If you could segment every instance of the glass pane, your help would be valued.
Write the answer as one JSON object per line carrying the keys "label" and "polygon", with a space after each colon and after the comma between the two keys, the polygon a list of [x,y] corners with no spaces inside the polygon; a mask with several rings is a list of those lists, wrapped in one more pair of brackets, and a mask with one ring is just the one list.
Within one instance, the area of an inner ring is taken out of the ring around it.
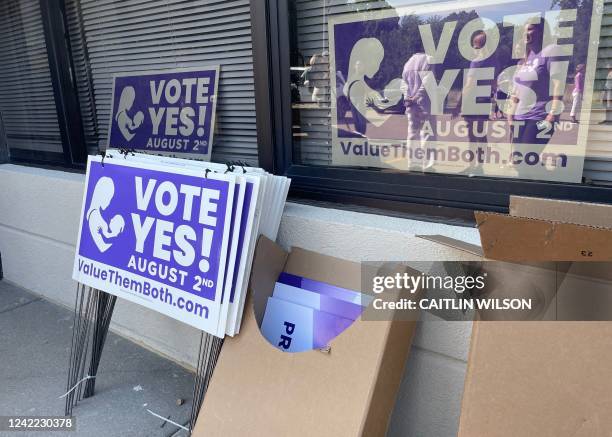
{"label": "glass pane", "polygon": [[292,39],[291,68],[294,162],[312,165],[336,165],[475,176],[498,177],[582,183],[612,184],[612,148],[607,140],[612,132],[612,49],[612,6],[594,0],[468,1],[461,4],[435,1],[419,5],[402,0],[372,1],[326,0],[321,1],[291,0]]}
{"label": "glass pane", "polygon": [[64,0],[65,6],[65,11],[66,27],[68,31],[72,60],[74,70],[73,72],[76,84],[76,88],[84,134],[87,150],[89,154],[95,154],[99,153],[100,131],[96,114],[95,99],[89,54],[86,44],[86,38],[85,25],[83,21],[83,6],[80,0]]}
{"label": "glass pane", "polygon": [[20,149],[59,153],[63,151],[50,73],[39,2],[32,0],[5,0],[0,3],[0,113],[4,129],[6,143],[11,150]]}

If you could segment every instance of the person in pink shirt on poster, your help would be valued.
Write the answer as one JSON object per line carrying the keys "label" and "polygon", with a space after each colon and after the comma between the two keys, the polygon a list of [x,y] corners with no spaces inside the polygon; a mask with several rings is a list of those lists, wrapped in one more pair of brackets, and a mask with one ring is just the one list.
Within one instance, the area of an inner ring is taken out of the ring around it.
{"label": "person in pink shirt on poster", "polygon": [[573,123],[578,123],[578,120],[576,119],[576,115],[579,111],[581,107],[583,97],[584,87],[584,74],[585,64],[580,64],[576,66],[576,73],[574,77],[574,88],[572,94],[573,99],[572,106],[570,114],[570,118]]}

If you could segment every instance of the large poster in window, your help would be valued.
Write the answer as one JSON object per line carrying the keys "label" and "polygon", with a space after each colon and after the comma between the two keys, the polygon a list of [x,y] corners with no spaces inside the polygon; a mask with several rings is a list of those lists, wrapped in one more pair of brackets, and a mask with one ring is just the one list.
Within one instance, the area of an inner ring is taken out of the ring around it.
{"label": "large poster in window", "polygon": [[428,172],[572,182],[581,182],[589,125],[597,121],[591,115],[599,33],[603,4],[597,0],[468,1],[458,3],[434,3],[340,16],[329,20],[329,32],[332,106],[332,160],[334,165],[379,167]]}

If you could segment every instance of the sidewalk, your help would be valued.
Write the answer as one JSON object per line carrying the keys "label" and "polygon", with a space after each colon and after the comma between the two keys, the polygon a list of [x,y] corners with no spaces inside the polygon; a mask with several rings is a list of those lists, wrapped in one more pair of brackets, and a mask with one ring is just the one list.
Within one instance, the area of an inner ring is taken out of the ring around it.
{"label": "sidewalk", "polygon": [[[95,396],[79,402],[72,412],[77,421],[77,432],[0,432],[1,436],[40,436],[47,434],[57,437],[94,436],[185,436],[186,432],[168,422],[162,427],[163,421],[147,412],[148,409],[175,422],[185,425],[189,421],[194,375],[176,364],[127,340],[109,332],[99,369]],[[19,415],[37,416],[64,415],[64,399],[57,399],[65,392],[72,331],[73,315],[71,311],[51,303],[5,281],[0,281],[0,416]],[[182,406],[176,405],[179,398],[186,400]]]}

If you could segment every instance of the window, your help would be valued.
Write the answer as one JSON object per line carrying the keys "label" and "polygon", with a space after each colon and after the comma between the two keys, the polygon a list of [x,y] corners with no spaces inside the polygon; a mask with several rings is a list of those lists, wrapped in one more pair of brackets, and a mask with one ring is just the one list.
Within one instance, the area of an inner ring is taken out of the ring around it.
{"label": "window", "polygon": [[146,0],[106,1],[66,0],[66,5],[79,93],[88,147],[92,151],[106,147],[113,74],[221,64],[219,98],[213,148],[213,160],[222,162],[239,160],[257,163],[257,147],[250,21],[248,0],[219,0],[153,1]]}
{"label": "window", "polygon": [[[305,197],[403,209],[412,203],[495,210],[507,209],[509,193],[608,202],[612,201],[612,146],[607,139],[612,132],[612,78],[608,36],[612,6],[589,0],[572,0],[521,2],[470,1],[462,11],[454,4],[433,1],[416,6],[409,0],[368,1],[346,0],[271,0],[253,10],[256,77],[270,77],[269,95],[257,99],[261,130],[262,162],[294,179],[294,193]],[[535,39],[526,43],[527,27]],[[547,74],[538,82],[531,74]],[[579,110],[570,110],[575,102]]]}
{"label": "window", "polygon": [[80,144],[81,133],[80,122],[70,75],[68,48],[63,38],[63,32],[57,33],[63,27],[61,3],[56,1],[41,2],[30,0],[5,0],[0,5],[0,119],[2,136],[12,160],[69,165],[83,164],[85,156]]}
{"label": "window", "polygon": [[0,3],[0,111],[11,160],[18,162],[42,162],[73,166],[85,163],[87,153],[96,153],[106,147],[113,74],[212,65],[221,65],[214,142],[212,150],[214,161],[245,161],[255,165],[258,158],[255,110],[255,84],[253,78],[250,7],[250,0],[128,0],[119,2],[112,0],[8,0]]}

